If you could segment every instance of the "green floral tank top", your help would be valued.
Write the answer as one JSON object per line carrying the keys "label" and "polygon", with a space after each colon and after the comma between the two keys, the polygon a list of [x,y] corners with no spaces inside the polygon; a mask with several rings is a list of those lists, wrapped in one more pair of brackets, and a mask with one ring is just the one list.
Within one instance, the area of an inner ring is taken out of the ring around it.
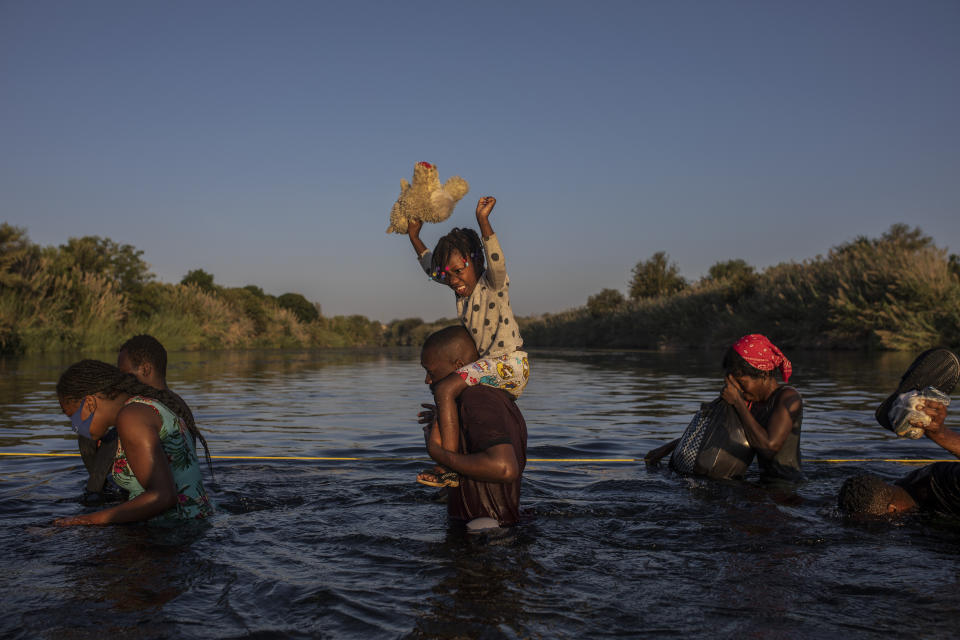
{"label": "green floral tank top", "polygon": [[[161,402],[141,396],[133,396],[124,404],[137,403],[146,404],[156,411],[161,420],[160,441],[171,469],[177,491],[177,504],[161,514],[151,519],[150,523],[173,524],[184,520],[205,518],[213,513],[213,509],[202,483],[201,471],[192,438],[176,415]],[[113,468],[113,478],[117,485],[129,492],[129,499],[134,499],[145,491],[131,469],[120,441],[118,446]]]}

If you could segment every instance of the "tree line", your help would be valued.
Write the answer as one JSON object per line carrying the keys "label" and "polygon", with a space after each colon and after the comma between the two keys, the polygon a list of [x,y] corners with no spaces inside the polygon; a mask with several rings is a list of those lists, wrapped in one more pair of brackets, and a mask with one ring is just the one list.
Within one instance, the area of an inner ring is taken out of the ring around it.
{"label": "tree line", "polygon": [[143,259],[143,251],[96,235],[69,239],[64,245],[43,247],[31,242],[25,229],[2,223],[0,227],[0,355],[81,350],[91,352],[116,350],[128,337],[144,332],[155,336],[170,350],[384,346],[418,344],[434,329],[455,322],[447,319],[428,324],[417,318],[395,320],[386,325],[359,315],[325,317],[320,305],[293,291],[276,296],[265,293],[259,286],[227,287],[216,284],[213,274],[200,269],[189,270],[177,284],[159,282]]}
{"label": "tree line", "polygon": [[[877,238],[858,237],[810,260],[778,264],[759,271],[740,258],[717,262],[703,278],[690,282],[680,276],[679,268],[663,250],[635,264],[625,290],[605,289],[588,297],[585,306],[564,312],[519,319],[527,346],[626,348],[722,347],[745,333],[764,333],[786,348],[922,350],[934,345],[960,347],[960,257],[941,248],[919,229],[898,223]],[[0,355],[80,350],[91,352],[114,350],[131,335],[150,332],[171,350],[417,346],[433,331],[457,322],[455,318],[425,322],[420,318],[395,319],[386,324],[358,315],[325,317],[321,306],[292,291],[275,297],[254,284],[233,288],[216,284],[213,274],[193,268],[176,284],[158,282],[137,248],[96,236],[75,237],[56,247],[42,247],[30,242],[25,229],[2,223],[0,227]]]}
{"label": "tree line", "polygon": [[827,254],[800,262],[783,263],[758,271],[741,258],[718,262],[700,279],[691,283],[680,276],[678,267],[663,250],[636,264],[626,287],[627,295],[616,289],[605,289],[588,297],[585,306],[560,313],[524,319],[522,326],[527,346],[626,348],[722,347],[745,333],[765,333],[777,344],[794,348],[920,350],[936,345],[960,347],[960,257],[936,246],[934,240],[919,229],[896,223],[879,238],[860,237],[830,249]]}

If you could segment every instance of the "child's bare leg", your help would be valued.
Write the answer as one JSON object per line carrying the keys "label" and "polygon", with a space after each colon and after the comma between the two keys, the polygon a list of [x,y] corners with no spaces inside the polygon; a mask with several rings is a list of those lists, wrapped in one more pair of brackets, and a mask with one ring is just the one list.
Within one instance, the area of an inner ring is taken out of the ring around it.
{"label": "child's bare leg", "polygon": [[438,410],[438,421],[442,446],[445,450],[457,453],[459,444],[459,419],[456,401],[459,396],[468,386],[466,381],[455,371],[434,385],[434,395]]}
{"label": "child's bare leg", "polygon": [[[460,394],[469,385],[455,372],[434,384],[433,391],[437,409],[437,420],[443,449],[457,453],[459,445],[459,419],[456,400]],[[432,471],[422,472],[418,475],[418,480],[426,484],[432,484],[440,480],[441,474],[447,473],[447,469],[438,464]]]}

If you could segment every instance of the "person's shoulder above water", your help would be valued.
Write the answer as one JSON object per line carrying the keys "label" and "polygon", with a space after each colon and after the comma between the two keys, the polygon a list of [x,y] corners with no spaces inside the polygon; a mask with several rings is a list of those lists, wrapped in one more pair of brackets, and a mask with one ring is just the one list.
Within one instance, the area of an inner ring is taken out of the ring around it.
{"label": "person's shoulder above water", "polygon": [[481,385],[466,388],[459,398],[462,422],[461,430],[465,438],[465,450],[473,452],[486,449],[496,444],[510,444],[520,448],[517,455],[524,457],[527,437],[525,420],[512,396],[508,392]]}
{"label": "person's shoulder above water", "polygon": [[799,390],[792,386],[788,385],[782,385],[778,394],[778,402],[791,411],[802,408],[803,399]]}
{"label": "person's shoulder above water", "polygon": [[910,473],[894,483],[908,492],[921,510],[938,513],[955,517],[960,517],[960,463],[949,461],[942,461],[925,466]]}
{"label": "person's shoulder above water", "polygon": [[924,478],[929,476],[941,479],[955,479],[960,482],[960,464],[952,461],[938,461],[914,470],[895,482],[896,485],[903,486],[908,485],[920,478]]}
{"label": "person's shoulder above water", "polygon": [[478,402],[502,402],[514,405],[516,404],[514,398],[507,391],[500,389],[484,385],[476,385],[465,388],[461,394],[462,401],[471,403]]}
{"label": "person's shoulder above water", "polygon": [[474,385],[466,388],[461,394],[459,398],[460,407],[465,416],[475,418],[484,417],[494,414],[500,415],[509,414],[521,423],[524,423],[524,418],[514,398],[507,391],[483,385]]}

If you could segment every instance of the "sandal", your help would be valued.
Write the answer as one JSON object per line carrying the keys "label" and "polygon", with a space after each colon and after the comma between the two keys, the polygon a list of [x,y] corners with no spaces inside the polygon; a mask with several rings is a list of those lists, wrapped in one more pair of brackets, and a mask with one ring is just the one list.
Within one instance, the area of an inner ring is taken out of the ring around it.
{"label": "sandal", "polygon": [[897,398],[902,394],[912,390],[921,390],[929,386],[933,387],[949,396],[960,379],[960,362],[955,354],[947,349],[935,348],[924,352],[917,357],[904,374],[895,392],[888,397],[877,409],[875,415],[876,419],[880,425],[892,430],[889,412]]}
{"label": "sandal", "polygon": [[456,472],[448,471],[442,472],[430,469],[420,472],[417,476],[417,482],[432,487],[459,487],[459,476]]}

